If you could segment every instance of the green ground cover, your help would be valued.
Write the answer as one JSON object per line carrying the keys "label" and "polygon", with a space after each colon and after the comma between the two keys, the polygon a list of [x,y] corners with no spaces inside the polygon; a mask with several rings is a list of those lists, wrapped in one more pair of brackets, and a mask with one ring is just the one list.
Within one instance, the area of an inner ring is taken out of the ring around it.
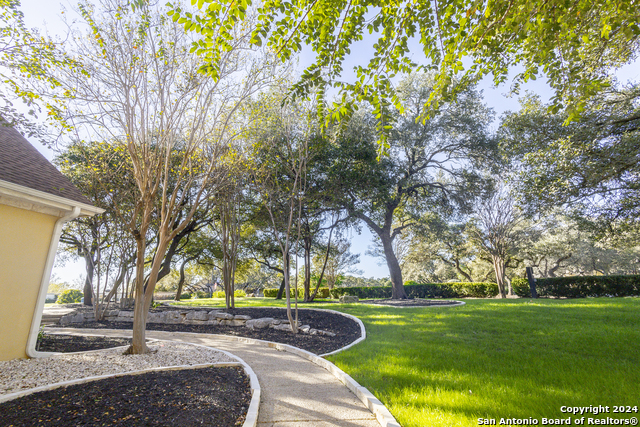
{"label": "green ground cover", "polygon": [[[639,413],[613,414],[613,407],[619,405],[640,406],[640,298],[599,298],[570,300],[467,300],[465,307],[387,308],[368,305],[314,304],[301,306],[324,307],[353,314],[364,322],[369,337],[364,342],[329,359],[384,402],[402,426],[477,426],[479,418],[495,419],[498,426],[501,418],[536,419],[542,426],[542,418],[563,419],[581,417],[561,412],[560,408],[596,405],[609,406],[610,413],[584,416],[598,419],[639,417]],[[283,302],[253,298],[237,299],[237,306],[282,306]],[[206,300],[194,300],[187,303],[207,305]]]}

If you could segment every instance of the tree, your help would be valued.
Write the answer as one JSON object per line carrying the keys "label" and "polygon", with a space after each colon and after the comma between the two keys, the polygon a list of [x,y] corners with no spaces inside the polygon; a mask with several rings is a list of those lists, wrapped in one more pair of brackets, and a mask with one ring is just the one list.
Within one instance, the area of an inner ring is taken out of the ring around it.
{"label": "tree", "polygon": [[[360,262],[360,255],[351,253],[350,250],[351,244],[349,240],[343,237],[336,240],[331,246],[324,271],[324,275],[328,289],[333,289],[336,285],[340,277],[347,273],[361,274],[360,270],[355,270],[352,268]],[[318,252],[314,260],[316,266],[321,266],[324,260],[324,253]],[[316,267],[316,275],[319,276],[322,274]]]}
{"label": "tree", "polygon": [[[611,70],[635,59],[640,45],[640,8],[633,2],[612,2],[605,0],[571,2],[556,0],[542,2],[527,0],[487,1],[402,1],[391,3],[317,0],[313,1],[267,0],[257,6],[259,24],[253,31],[251,42],[256,45],[268,44],[282,59],[289,59],[309,45],[315,54],[315,60],[304,72],[292,91],[295,95],[306,95],[319,86],[319,95],[331,84],[340,90],[340,99],[329,112],[338,117],[350,115],[354,102],[365,101],[370,103],[379,119],[377,127],[384,140],[393,117],[389,107],[393,105],[402,112],[402,106],[390,79],[398,74],[411,72],[419,66],[436,71],[434,89],[423,105],[437,107],[439,101],[461,92],[468,83],[475,82],[486,75],[492,75],[496,85],[506,80],[509,72],[519,66],[513,85],[545,75],[555,92],[554,109],[568,106],[569,118],[576,118],[591,97],[611,84]],[[250,0],[241,2],[202,0],[198,4],[202,12],[193,16],[174,6],[173,18],[201,36],[196,51],[212,64],[227,50],[226,40],[233,23],[246,18],[254,3]],[[346,82],[341,77],[345,61],[356,43],[361,43],[367,32],[371,35],[366,40],[373,51],[366,63],[359,62],[354,66],[355,82]],[[413,59],[409,43],[419,39],[425,63]]]}
{"label": "tree", "polygon": [[[422,280],[443,281],[451,279],[457,279],[468,282],[474,282],[474,272],[471,266],[475,256],[468,234],[468,225],[462,218],[446,217],[431,213],[422,217],[411,238],[410,247],[407,257],[408,268],[413,272],[412,280]],[[446,276],[436,273],[440,264],[447,266],[443,271],[447,271]],[[430,265],[430,271],[425,271],[419,266]]]}
{"label": "tree", "polygon": [[[40,35],[36,29],[28,29],[24,23],[24,16],[20,9],[20,0],[1,0],[0,5],[0,78],[2,82],[0,89],[0,125],[14,127],[22,134],[40,139],[44,143],[50,142],[47,129],[33,121],[42,110],[43,102],[49,118],[61,118],[60,104],[56,100],[44,101],[34,87],[35,81],[53,88],[62,85],[51,68],[64,68],[70,71],[79,71],[79,64],[62,50],[58,44],[49,38]],[[14,100],[21,100],[29,109],[30,119],[13,107]]]}
{"label": "tree", "polygon": [[550,113],[537,97],[529,96],[521,99],[521,111],[505,114],[498,133],[503,148],[517,174],[513,182],[517,192],[523,195],[522,202],[533,212],[547,211],[557,206],[564,206],[581,216],[601,221],[603,226],[613,228],[617,221],[636,221],[640,216],[640,160],[637,155],[640,138],[640,110],[634,94],[640,90],[636,86],[619,93],[594,100],[580,120],[563,126],[568,117],[566,113]]}
{"label": "tree", "polygon": [[248,138],[252,148],[251,157],[255,165],[252,180],[255,185],[255,191],[259,196],[271,222],[273,237],[279,247],[282,256],[283,266],[284,291],[286,295],[287,314],[293,333],[297,333],[297,285],[295,295],[296,306],[295,320],[291,314],[290,291],[291,287],[290,272],[290,253],[300,240],[303,199],[305,193],[310,140],[314,137],[314,128],[308,124],[307,107],[286,105],[278,101],[279,94],[269,93],[261,96],[252,106],[252,114],[255,130]]}
{"label": "tree", "polygon": [[[73,37],[67,48],[77,56],[89,78],[84,74],[63,74],[60,78],[67,101],[66,122],[89,133],[100,133],[107,136],[125,152],[132,164],[136,195],[134,207],[128,212],[127,228],[136,241],[135,301],[132,345],[129,351],[134,354],[148,352],[145,342],[146,319],[164,256],[173,239],[189,225],[202,202],[215,192],[224,171],[218,160],[236,136],[235,125],[238,110],[251,95],[270,80],[273,70],[269,62],[246,50],[249,37],[248,29],[238,26],[229,50],[220,60],[217,78],[213,79],[197,72],[202,62],[190,52],[190,41],[183,29],[166,18],[166,10],[142,4],[134,10],[125,1],[105,0],[98,10],[85,2],[78,7],[89,28],[89,34]],[[145,257],[152,220],[157,221],[156,250],[145,281]]]}
{"label": "tree", "polygon": [[424,101],[430,96],[432,81],[426,75],[415,75],[402,83],[400,92],[407,107],[405,114],[399,117],[390,137],[389,156],[377,160],[375,138],[365,116],[361,121],[352,121],[340,142],[334,163],[329,173],[341,186],[340,191],[336,191],[337,201],[353,216],[361,220],[379,237],[393,284],[392,298],[407,298],[403,287],[402,272],[393,245],[394,241],[403,231],[415,226],[426,210],[445,211],[455,207],[464,208],[479,188],[480,179],[473,171],[473,166],[492,153],[493,141],[489,136],[486,126],[493,112],[482,104],[480,94],[470,88],[454,102],[441,105],[437,114],[427,121],[417,121]]}
{"label": "tree", "polygon": [[[504,284],[506,276],[506,267],[509,259],[517,247],[518,227],[524,219],[516,209],[514,200],[504,186],[498,186],[488,197],[481,199],[475,210],[475,216],[474,227],[471,232],[477,243],[488,253],[491,258],[500,295],[503,298],[507,297]],[[513,294],[510,286],[509,286],[509,295]]]}

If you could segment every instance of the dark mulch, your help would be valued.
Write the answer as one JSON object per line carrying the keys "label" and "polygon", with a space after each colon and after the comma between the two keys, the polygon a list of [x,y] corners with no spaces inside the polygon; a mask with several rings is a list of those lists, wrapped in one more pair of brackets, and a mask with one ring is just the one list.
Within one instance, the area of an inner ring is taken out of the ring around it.
{"label": "dark mulch", "polygon": [[372,304],[385,306],[398,307],[414,307],[437,306],[450,305],[456,303],[456,301],[446,300],[432,300],[415,298],[416,299],[379,299],[359,300],[360,303]]}
{"label": "dark mulch", "polygon": [[[299,321],[314,328],[335,333],[336,337],[304,334],[300,333],[294,334],[288,331],[282,331],[266,328],[268,329],[251,330],[245,327],[205,325],[161,324],[151,323],[147,324],[147,330],[179,332],[189,332],[230,335],[239,336],[276,342],[287,344],[307,350],[315,354],[323,354],[331,352],[350,344],[361,336],[360,329],[358,323],[344,316],[329,312],[299,309]],[[274,308],[254,308],[219,309],[219,311],[226,312],[236,315],[246,315],[256,318],[271,317],[275,319],[286,319],[286,310]],[[131,329],[131,323],[117,322],[86,322],[82,324],[68,325],[68,327],[103,329]],[[164,307],[160,310],[185,310],[181,307]],[[216,308],[201,307],[200,310],[212,310]]]}
{"label": "dark mulch", "polygon": [[0,425],[5,426],[139,426],[234,426],[243,425],[251,397],[249,380],[242,369],[233,367],[209,367],[205,368],[146,373],[140,375],[111,378],[37,393],[0,404]]}
{"label": "dark mulch", "polygon": [[38,346],[39,351],[48,352],[65,352],[63,353],[95,350],[131,345],[131,339],[87,336],[55,335],[57,334],[44,334],[44,337],[38,339]]}

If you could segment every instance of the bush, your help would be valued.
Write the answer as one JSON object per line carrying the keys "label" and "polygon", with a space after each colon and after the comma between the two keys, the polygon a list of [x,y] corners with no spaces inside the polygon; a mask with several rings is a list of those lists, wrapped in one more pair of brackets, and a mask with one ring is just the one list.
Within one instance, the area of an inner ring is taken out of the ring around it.
{"label": "bush", "polygon": [[[497,296],[498,290],[497,283],[473,282],[439,283],[419,284],[412,282],[407,282],[404,287],[406,293],[409,298],[427,298],[431,299],[444,298],[460,298],[469,297],[484,298]],[[349,295],[356,296],[362,299],[381,298],[390,298],[392,294],[391,287],[364,287],[334,288],[331,293],[332,298],[338,298],[343,295]]]}
{"label": "bush", "polygon": [[212,298],[225,298],[225,292],[223,291],[217,291],[212,293]]}
{"label": "bush", "polygon": [[74,289],[70,289],[62,292],[57,299],[56,303],[60,304],[79,303],[84,295],[82,291]]}
{"label": "bush", "polygon": [[188,293],[185,292],[180,295],[180,300],[187,299],[191,299],[192,297],[192,295]]}
{"label": "bush", "polygon": [[539,297],[560,297],[573,298],[596,297],[613,297],[640,296],[640,275],[614,275],[610,276],[575,276],[551,278],[542,278],[536,279],[536,290]]}
{"label": "bush", "polygon": [[246,297],[246,295],[245,291],[241,290],[235,290],[234,293],[234,297]]}
{"label": "bush", "polygon": [[194,295],[195,298],[209,298],[209,293],[205,291],[196,291]]}
{"label": "bush", "polygon": [[54,294],[47,294],[46,298],[45,299],[45,303],[55,303],[57,300],[58,296]]}
{"label": "bush", "polygon": [[530,288],[528,280],[524,278],[515,278],[511,280],[512,286],[514,293],[520,297],[526,298],[531,296]]}
{"label": "bush", "polygon": [[[265,297],[270,297],[274,298],[277,296],[278,288],[274,288],[270,289],[266,287],[263,291]],[[304,297],[304,290],[302,289],[298,289],[298,297],[299,299]],[[295,289],[291,288],[293,289],[290,289],[290,298],[294,298],[295,296]],[[285,296],[283,291],[283,293],[283,299]]]}
{"label": "bush", "polygon": [[[330,291],[328,287],[320,287],[316,295],[317,298],[329,298],[330,296]],[[312,294],[314,289],[312,289],[311,292]]]}

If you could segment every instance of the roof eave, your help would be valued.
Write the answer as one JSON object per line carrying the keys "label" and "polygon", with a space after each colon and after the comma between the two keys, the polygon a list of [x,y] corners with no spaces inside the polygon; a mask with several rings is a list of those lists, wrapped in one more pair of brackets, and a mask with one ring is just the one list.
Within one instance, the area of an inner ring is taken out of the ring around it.
{"label": "roof eave", "polygon": [[102,213],[106,210],[88,204],[37,190],[27,187],[6,181],[0,179],[0,202],[21,208],[51,214],[59,217],[65,212],[71,211],[75,207],[80,207],[80,216],[91,216]]}

